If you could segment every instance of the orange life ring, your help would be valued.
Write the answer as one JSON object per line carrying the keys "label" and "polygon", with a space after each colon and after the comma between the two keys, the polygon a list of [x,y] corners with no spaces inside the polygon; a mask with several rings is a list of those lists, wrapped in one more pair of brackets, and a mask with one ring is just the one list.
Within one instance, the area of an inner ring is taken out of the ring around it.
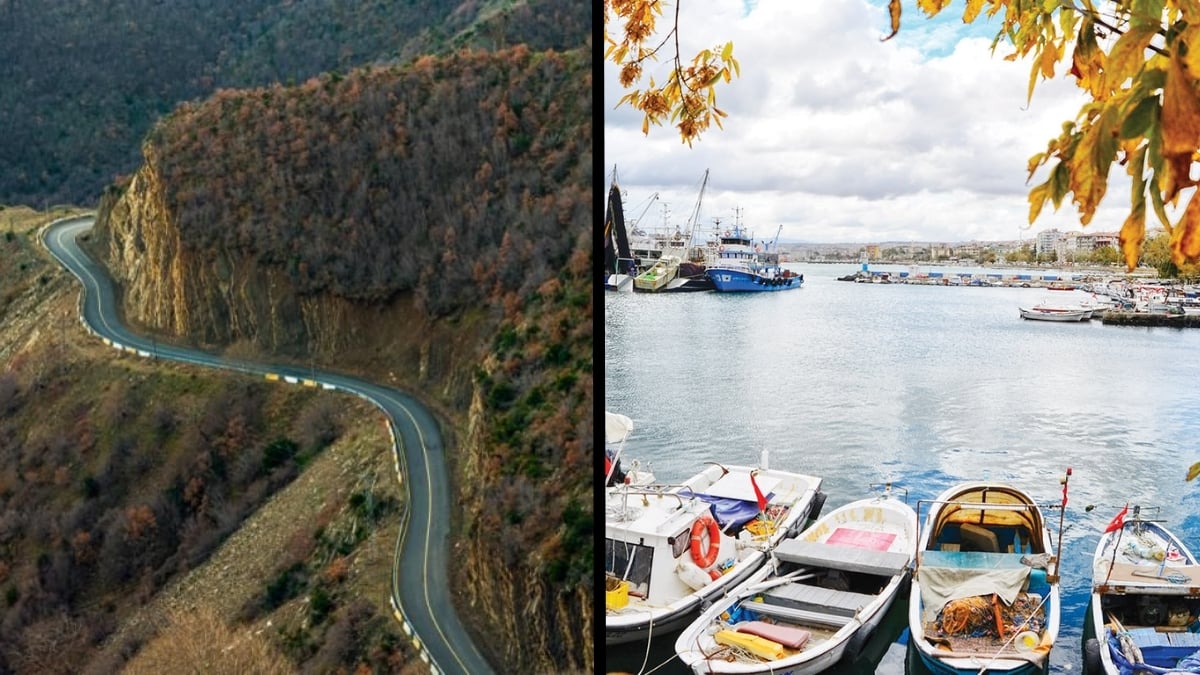
{"label": "orange life ring", "polygon": [[725,246],[723,245],[719,245],[718,250],[722,252],[725,250]]}
{"label": "orange life ring", "polygon": [[[716,522],[711,516],[706,515],[697,519],[693,524],[691,531],[691,554],[694,561],[700,568],[707,568],[715,562],[718,555],[720,544],[720,531]],[[702,535],[707,530],[709,540],[707,552],[702,552]]]}

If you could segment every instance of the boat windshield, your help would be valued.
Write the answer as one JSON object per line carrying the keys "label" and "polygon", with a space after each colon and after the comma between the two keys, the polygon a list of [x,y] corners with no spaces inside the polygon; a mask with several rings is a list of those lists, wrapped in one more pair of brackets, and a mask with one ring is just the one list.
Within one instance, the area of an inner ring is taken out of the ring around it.
{"label": "boat windshield", "polygon": [[992,527],[1022,527],[1033,533],[1042,531],[1043,527],[1040,511],[1023,493],[1000,486],[984,486],[957,494],[940,509],[935,531],[941,531],[942,527],[948,524],[959,524],[968,523]]}
{"label": "boat windshield", "polygon": [[632,590],[637,592],[644,596],[648,595],[654,552],[653,547],[605,538],[605,568],[606,574],[628,581]]}

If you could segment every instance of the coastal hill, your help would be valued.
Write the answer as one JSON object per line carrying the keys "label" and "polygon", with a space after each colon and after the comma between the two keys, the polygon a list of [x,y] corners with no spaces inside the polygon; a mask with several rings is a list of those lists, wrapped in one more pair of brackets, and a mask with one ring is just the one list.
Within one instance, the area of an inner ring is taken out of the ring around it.
{"label": "coastal hill", "polygon": [[168,340],[255,356],[289,357],[299,364],[349,372],[413,392],[441,416],[458,512],[452,514],[459,615],[500,672],[590,671],[593,666],[592,444],[591,135],[591,51],[535,51],[519,46],[491,52],[472,51],[315,77],[297,85],[219,91],[209,99],[181,106],[152,129],[142,147],[144,162],[130,178],[105,190],[90,248],[106,262],[123,293],[123,310],[129,322]]}

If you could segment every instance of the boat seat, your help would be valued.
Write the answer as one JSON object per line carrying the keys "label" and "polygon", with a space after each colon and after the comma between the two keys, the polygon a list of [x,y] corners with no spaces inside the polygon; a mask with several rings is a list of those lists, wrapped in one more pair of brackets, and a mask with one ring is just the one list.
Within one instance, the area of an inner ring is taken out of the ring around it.
{"label": "boat seat", "polygon": [[765,603],[798,609],[836,615],[852,616],[862,607],[872,602],[877,596],[838,590],[796,582],[791,582],[764,591],[762,595]]}
{"label": "boat seat", "polygon": [[785,647],[792,649],[801,649],[811,636],[811,632],[806,630],[786,625],[772,624],[761,621],[748,621],[739,623],[733,627],[736,631],[759,636],[778,643]]}
{"label": "boat seat", "polygon": [[881,551],[841,545],[804,541],[796,539],[784,539],[774,550],[774,555],[780,560],[806,566],[815,566],[844,571],[864,573],[882,576],[893,576],[901,573],[909,566],[910,558],[908,553]]}
{"label": "boat seat", "polygon": [[960,535],[965,546],[969,547],[968,550],[973,550],[982,552],[999,553],[1000,548],[996,534],[990,530],[980,526],[969,523],[963,523],[960,527]]}
{"label": "boat seat", "polygon": [[761,602],[746,600],[741,603],[742,608],[764,616],[768,616],[794,623],[807,625],[824,626],[836,629],[846,625],[851,621],[853,617],[798,609]]}

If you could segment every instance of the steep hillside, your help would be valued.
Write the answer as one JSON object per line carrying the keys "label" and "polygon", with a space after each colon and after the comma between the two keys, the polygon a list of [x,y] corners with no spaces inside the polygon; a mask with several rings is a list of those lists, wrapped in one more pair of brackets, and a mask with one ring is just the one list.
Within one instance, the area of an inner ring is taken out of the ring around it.
{"label": "steep hillside", "polygon": [[421,0],[407,2],[319,0],[242,0],[213,2],[209,0],[107,0],[99,3],[70,0],[0,0],[0,127],[6,130],[0,141],[0,203],[45,204],[95,204],[104,185],[140,164],[139,143],[154,122],[181,102],[206,97],[221,87],[245,87],[302,81],[319,73],[341,71],[372,63],[411,59],[415,54],[448,52],[467,46],[488,49],[523,43],[537,49],[575,47],[585,43],[591,31],[591,4],[532,1]]}
{"label": "steep hillside", "polygon": [[313,79],[298,86],[220,92],[209,100],[181,107],[150,133],[143,148],[145,162],[128,182],[111,187],[104,198],[93,243],[121,285],[126,317],[165,339],[283,356],[349,371],[414,392],[440,413],[458,493],[454,543],[462,601],[457,609],[502,672],[556,672],[592,669],[592,299],[590,290],[592,193],[591,62],[588,52],[535,52],[520,47],[496,52],[469,52]]}
{"label": "steep hillside", "polygon": [[[289,671],[329,672],[361,666],[395,672],[419,660],[392,618],[387,598],[393,547],[403,509],[393,467],[390,441],[377,412],[354,398],[121,355],[84,332],[77,317],[79,285],[36,244],[36,229],[51,218],[23,208],[0,208],[0,422],[0,673],[113,673],[143,643],[213,642],[220,635],[236,635],[255,665],[240,672],[267,672],[256,665],[274,663]],[[184,620],[194,612],[209,618],[202,634]]]}

